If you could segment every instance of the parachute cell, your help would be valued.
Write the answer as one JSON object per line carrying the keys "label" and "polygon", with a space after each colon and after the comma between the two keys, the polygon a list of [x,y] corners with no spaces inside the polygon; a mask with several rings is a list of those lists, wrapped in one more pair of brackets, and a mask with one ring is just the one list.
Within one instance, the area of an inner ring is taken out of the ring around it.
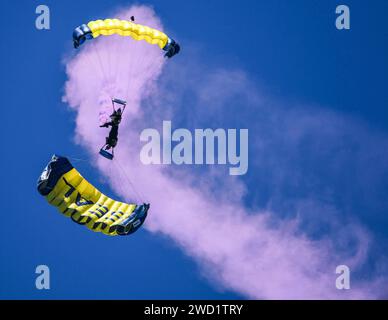
{"label": "parachute cell", "polygon": [[37,187],[40,194],[45,197],[50,204],[58,208],[58,210],[78,224],[85,225],[91,230],[109,235],[127,235],[136,231],[144,222],[147,216],[149,204],[138,205],[133,203],[126,203],[113,200],[102,193],[86,180],[82,176],[72,165],[67,158],[54,155],[40,176]]}
{"label": "parachute cell", "polygon": [[122,36],[126,36],[138,41],[140,40],[144,40],[150,44],[157,45],[166,52],[165,56],[170,58],[179,52],[180,48],[179,44],[162,32],[153,28],[132,22],[133,21],[114,19],[106,19],[104,20],[99,20],[91,21],[87,24],[84,24],[76,28],[73,33],[73,39],[74,47],[77,48],[87,40],[99,37],[101,35],[107,36],[115,34]]}

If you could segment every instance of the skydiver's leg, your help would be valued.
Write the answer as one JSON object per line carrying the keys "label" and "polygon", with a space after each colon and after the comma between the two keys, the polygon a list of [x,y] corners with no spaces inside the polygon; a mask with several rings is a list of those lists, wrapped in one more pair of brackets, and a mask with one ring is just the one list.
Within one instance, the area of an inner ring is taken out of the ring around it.
{"label": "skydiver's leg", "polygon": [[106,145],[105,149],[108,150],[110,149],[111,145],[111,141],[110,137],[106,137],[106,142],[105,147]]}

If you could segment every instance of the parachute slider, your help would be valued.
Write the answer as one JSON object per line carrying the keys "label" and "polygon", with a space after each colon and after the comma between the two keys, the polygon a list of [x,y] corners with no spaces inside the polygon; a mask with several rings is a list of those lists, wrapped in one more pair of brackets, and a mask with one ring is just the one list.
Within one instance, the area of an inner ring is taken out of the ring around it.
{"label": "parachute slider", "polygon": [[167,51],[164,56],[168,58],[170,58],[179,53],[180,49],[180,45],[174,40],[170,38],[168,38],[168,41],[166,45],[163,49],[165,51]]}

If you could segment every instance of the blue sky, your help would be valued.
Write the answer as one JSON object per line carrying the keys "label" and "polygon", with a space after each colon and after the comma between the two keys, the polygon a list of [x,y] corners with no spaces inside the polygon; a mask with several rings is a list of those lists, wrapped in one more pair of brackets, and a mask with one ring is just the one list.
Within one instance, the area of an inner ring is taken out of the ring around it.
{"label": "blue sky", "polygon": [[[388,8],[386,1],[346,1],[351,10],[351,31],[338,31],[334,26],[336,1],[298,1],[158,1],[144,3],[152,5],[168,31],[185,46],[198,46],[200,63],[204,72],[225,67],[244,71],[275,103],[292,106],[316,106],[329,113],[320,124],[331,124],[332,114],[351,119],[352,124],[337,137],[343,137],[345,156],[332,150],[321,157],[317,151],[308,154],[310,144],[304,149],[306,158],[296,159],[301,153],[295,152],[295,165],[278,165],[283,171],[303,167],[303,172],[314,177],[314,186],[309,179],[298,180],[298,187],[286,184],[276,185],[271,173],[261,171],[262,167],[253,165],[243,180],[251,191],[245,200],[247,207],[264,206],[270,200],[275,211],[290,212],[298,201],[311,193],[318,194],[322,189],[335,193],[330,201],[334,208],[361,222],[378,241],[380,245],[373,249],[374,254],[383,252],[388,234],[387,202],[388,180],[384,153],[377,152],[385,147],[388,127],[387,97],[388,57],[386,16]],[[40,31],[35,28],[35,9],[39,2],[1,1],[1,29],[6,30],[1,51],[1,83],[3,102],[3,123],[0,130],[4,139],[2,158],[3,230],[1,237],[0,297],[29,299],[94,298],[144,299],[149,298],[186,298],[223,299],[244,297],[208,280],[196,263],[166,238],[141,230],[127,239],[101,237],[80,228],[62,217],[40,197],[36,190],[36,180],[52,153],[58,153],[76,157],[86,152],[73,143],[74,116],[61,101],[66,76],[62,59],[71,48],[71,34],[74,27],[86,21],[105,16],[115,8],[132,4],[128,1],[45,1],[51,11],[51,31]],[[35,266],[46,263],[51,269],[51,289],[46,291],[35,290]],[[84,174],[107,192],[111,192],[88,165],[78,164]],[[376,156],[369,159],[357,158],[357,163],[352,162],[353,148]],[[324,166],[328,156],[339,158],[340,171]],[[279,159],[287,145],[275,139],[274,147],[280,149],[272,157]],[[372,259],[359,277],[367,277],[376,270]],[[313,227],[311,237],[318,237],[323,228]],[[252,132],[265,135],[262,130],[252,127]],[[339,120],[336,129],[343,126]],[[276,133],[272,128],[267,135]],[[317,109],[307,109],[313,114]],[[366,172],[365,176],[359,175],[360,171]]]}

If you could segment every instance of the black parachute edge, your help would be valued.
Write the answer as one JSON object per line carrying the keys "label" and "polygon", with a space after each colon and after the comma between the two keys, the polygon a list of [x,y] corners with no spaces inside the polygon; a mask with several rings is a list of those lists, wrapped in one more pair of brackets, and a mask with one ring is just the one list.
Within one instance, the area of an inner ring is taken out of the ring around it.
{"label": "black parachute edge", "polygon": [[38,179],[37,183],[37,187],[38,191],[42,196],[46,196],[52,191],[59,180],[61,176],[65,174],[74,168],[73,166],[67,158],[59,155],[54,154],[49,162],[43,171]]}
{"label": "black parachute edge", "polygon": [[85,24],[83,24],[74,29],[73,34],[73,45],[76,49],[82,45],[86,40],[91,39],[93,38],[92,33],[92,32],[89,27]]}
{"label": "black parachute edge", "polygon": [[168,38],[168,42],[167,43],[163,49],[166,52],[164,56],[169,59],[171,58],[180,52],[180,46],[174,39],[170,38]]}
{"label": "black parachute edge", "polygon": [[121,236],[125,236],[133,233],[137,231],[144,223],[147,217],[149,208],[150,208],[150,204],[148,203],[144,203],[141,205],[137,205],[136,209],[134,211],[131,215],[131,216],[118,225],[116,230],[117,234]]}

